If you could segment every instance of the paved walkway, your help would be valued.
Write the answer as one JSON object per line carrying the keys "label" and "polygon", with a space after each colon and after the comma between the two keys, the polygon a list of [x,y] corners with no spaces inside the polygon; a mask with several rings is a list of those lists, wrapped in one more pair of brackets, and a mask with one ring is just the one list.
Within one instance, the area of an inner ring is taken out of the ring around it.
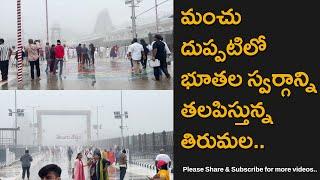
{"label": "paved walkway", "polygon": [[[34,160],[32,164],[31,171],[30,169],[31,175],[30,180],[35,180],[39,179],[38,175],[38,171],[44,166],[51,163],[59,165],[62,170],[61,180],[72,180],[71,162],[68,161],[67,156],[63,156],[59,155],[57,156],[48,156],[45,154],[38,154],[40,155],[34,156]],[[134,165],[130,165],[125,176],[125,180],[146,180],[147,176],[151,176],[155,174],[154,170],[152,170]],[[21,173],[22,171],[20,166],[20,162],[14,163],[14,165],[0,169],[0,180],[21,180]],[[118,168],[114,167],[109,167],[109,180],[118,180],[120,175]],[[86,167],[85,169],[86,174],[86,179],[88,179],[88,171]],[[171,173],[171,180],[173,179],[173,175]]]}
{"label": "paved walkway", "polygon": [[[139,75],[132,75],[130,61],[123,59],[117,59],[113,60],[109,59],[97,59],[96,65],[78,65],[76,58],[70,59],[64,63],[63,72],[62,76],[48,74],[45,72],[46,66],[46,61],[41,61],[41,80],[39,81],[35,80],[31,82],[29,71],[29,66],[24,66],[24,85],[22,89],[27,90],[117,90],[121,89],[126,90],[169,90],[173,89],[173,78],[169,79],[163,77],[161,81],[153,81],[153,69],[149,67]],[[16,76],[16,67],[10,65],[9,80],[7,83],[0,82],[0,89],[5,90],[15,90],[18,86]],[[168,66],[170,74],[173,75],[173,65]]]}

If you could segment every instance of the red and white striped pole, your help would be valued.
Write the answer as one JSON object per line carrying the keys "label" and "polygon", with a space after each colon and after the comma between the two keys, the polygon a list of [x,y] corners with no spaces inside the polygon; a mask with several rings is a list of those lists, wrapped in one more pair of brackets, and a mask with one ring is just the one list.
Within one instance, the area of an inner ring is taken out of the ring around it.
{"label": "red and white striped pole", "polygon": [[21,4],[21,0],[17,0],[17,40],[18,58],[17,74],[18,86],[21,87],[22,87],[23,83],[23,65],[22,48],[23,48],[22,43],[22,15]]}

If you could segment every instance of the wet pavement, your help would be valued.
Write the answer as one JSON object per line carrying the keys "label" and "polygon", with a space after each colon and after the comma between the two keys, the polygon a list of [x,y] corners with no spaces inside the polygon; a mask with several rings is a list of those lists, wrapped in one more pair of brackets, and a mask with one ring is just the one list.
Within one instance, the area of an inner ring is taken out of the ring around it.
{"label": "wet pavement", "polygon": [[[41,80],[31,80],[29,66],[24,66],[24,73],[23,87],[18,87],[16,75],[16,67],[10,65],[9,76],[9,82],[0,82],[0,89],[5,90],[13,90],[17,89],[28,90],[120,90],[118,89],[127,90],[173,90],[173,78],[169,79],[162,77],[160,81],[153,81],[153,69],[149,67],[140,74],[132,74],[130,61],[123,59],[97,59],[96,65],[86,65],[78,64],[76,59],[74,58],[64,62],[63,72],[62,76],[48,74],[45,72],[46,66],[46,61],[41,61]],[[169,73],[173,76],[173,64],[168,66]]]}
{"label": "wet pavement", "polygon": [[[61,167],[62,171],[61,180],[72,180],[71,162],[68,161],[67,156],[63,156],[59,155],[55,156],[48,156],[44,154],[40,154],[38,155],[34,156],[34,160],[31,167],[30,172],[31,173],[30,180],[40,179],[37,174],[41,167],[52,163],[56,164]],[[125,176],[125,180],[146,180],[147,176],[151,176],[155,173],[154,170],[149,170],[145,168],[139,167],[134,165],[130,165]],[[0,169],[0,180],[21,180],[21,172],[22,172],[19,161],[11,166]],[[109,180],[118,180],[120,175],[118,169],[114,167],[109,167]],[[88,179],[88,170],[89,169],[85,168],[86,179]]]}

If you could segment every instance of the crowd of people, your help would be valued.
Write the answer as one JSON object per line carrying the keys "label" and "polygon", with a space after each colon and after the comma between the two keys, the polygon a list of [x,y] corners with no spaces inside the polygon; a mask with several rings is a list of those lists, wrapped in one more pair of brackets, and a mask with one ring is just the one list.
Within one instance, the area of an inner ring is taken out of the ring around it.
{"label": "crowd of people", "polygon": [[[127,151],[128,150],[124,149],[119,152],[114,151],[110,150],[101,150],[97,148],[90,147],[84,148],[73,148],[69,147],[65,150],[61,147],[53,147],[42,150],[45,154],[49,154],[52,156],[63,156],[64,153],[68,158],[69,163],[72,164],[71,171],[71,175],[72,179],[77,180],[86,180],[86,173],[90,180],[108,180],[110,175],[109,174],[109,169],[111,166],[115,167],[116,163],[120,172],[119,179],[124,180],[128,166],[128,160]],[[153,180],[170,180],[170,176],[169,169],[171,165],[171,160],[169,156],[161,149],[159,153],[155,158],[156,171],[154,177],[145,177]],[[59,180],[61,179],[62,169],[58,165],[54,164],[50,164],[43,167],[39,170],[38,175],[41,179],[46,180],[48,179]],[[27,149],[24,155],[20,158],[22,169],[22,179],[25,179],[25,177],[30,178],[30,169],[33,159],[31,155]],[[73,162],[72,158],[74,153],[74,149],[77,153]]]}
{"label": "crowd of people", "polygon": [[[79,64],[94,65],[96,60],[97,55],[101,58],[107,57],[107,59],[116,59],[122,56],[127,58],[130,61],[132,73],[136,75],[144,73],[148,65],[153,68],[154,74],[153,80],[160,81],[163,74],[169,79],[172,77],[168,71],[168,66],[167,57],[171,55],[171,51],[161,35],[155,35],[152,43],[148,45],[144,39],[140,39],[140,42],[136,37],[132,40],[131,45],[120,47],[115,45],[110,48],[108,47],[96,47],[91,42],[88,46],[85,44],[78,44],[78,46],[73,46],[67,47],[66,45],[62,45],[60,40],[57,40],[56,44],[52,44],[46,43],[45,47],[41,46],[40,40],[29,39],[27,44],[22,50],[23,65],[30,64],[30,72],[31,80],[40,80],[41,72],[40,61],[46,60],[47,64],[45,71],[47,74],[56,75],[59,69],[58,75],[61,76],[63,71],[64,62],[71,58],[77,57],[77,61]],[[12,66],[17,65],[18,57],[18,49],[14,46],[10,47],[6,45],[4,39],[0,39],[0,69],[3,83],[8,80],[8,72],[10,61]]]}
{"label": "crowd of people", "polygon": [[[59,70],[59,76],[61,76],[63,68],[63,63],[65,56],[65,47],[63,47],[60,40],[57,40],[57,45],[53,44],[50,46],[48,42],[43,50],[40,44],[40,40],[28,39],[28,45],[23,48],[21,53],[23,61],[29,62],[30,68],[30,72],[31,80],[40,80],[41,73],[40,66],[40,61],[46,59],[47,61],[47,66],[45,72],[50,73],[55,75],[59,65],[60,65]],[[11,47],[8,46],[3,39],[0,39],[0,69],[2,77],[2,81],[7,81],[8,77],[9,61],[12,61],[12,65],[17,64],[18,58],[18,49],[15,48],[15,46]],[[35,70],[36,72],[36,78],[35,75]]]}
{"label": "crowd of people", "polygon": [[153,68],[154,72],[154,80],[159,81],[161,80],[162,73],[164,73],[167,78],[170,79],[171,77],[170,73],[168,71],[168,67],[167,58],[171,53],[171,52],[168,47],[168,46],[161,35],[158,34],[154,36],[154,41],[149,45],[146,43],[144,39],[141,39],[139,44],[137,37],[132,40],[132,44],[128,47],[127,57],[131,62],[132,69],[134,74],[138,74],[142,72],[142,69],[146,69],[148,63],[147,62],[149,55],[151,58],[149,61],[149,65]]}
{"label": "crowd of people", "polygon": [[87,44],[80,44],[76,47],[76,51],[78,63],[87,64],[91,65],[90,64],[94,65],[95,63],[95,57],[96,47],[91,43],[90,45],[89,43],[89,48],[85,45]]}
{"label": "crowd of people", "polygon": [[115,45],[110,48],[108,47],[102,47],[98,48],[91,44],[90,44],[88,49],[85,44],[79,44],[76,48],[78,63],[89,64],[94,64],[95,60],[95,56],[99,56],[101,58],[113,59],[112,60],[123,57],[128,59],[131,63],[132,73],[135,75],[141,74],[149,65],[154,71],[154,76],[153,80],[160,81],[163,74],[170,80],[171,76],[168,70],[168,57],[172,54],[167,44],[161,35],[157,34],[154,36],[154,40],[151,44],[147,44],[143,38],[139,42],[137,38],[134,38],[129,46],[121,46]]}

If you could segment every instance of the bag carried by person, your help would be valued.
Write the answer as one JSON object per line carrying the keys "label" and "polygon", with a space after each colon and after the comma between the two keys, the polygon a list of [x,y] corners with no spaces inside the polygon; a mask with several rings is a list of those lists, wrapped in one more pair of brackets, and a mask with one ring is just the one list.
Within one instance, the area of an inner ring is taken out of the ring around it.
{"label": "bag carried by person", "polygon": [[161,66],[160,65],[160,60],[156,59],[154,61],[152,60],[148,60],[149,62],[149,66],[153,68]]}

